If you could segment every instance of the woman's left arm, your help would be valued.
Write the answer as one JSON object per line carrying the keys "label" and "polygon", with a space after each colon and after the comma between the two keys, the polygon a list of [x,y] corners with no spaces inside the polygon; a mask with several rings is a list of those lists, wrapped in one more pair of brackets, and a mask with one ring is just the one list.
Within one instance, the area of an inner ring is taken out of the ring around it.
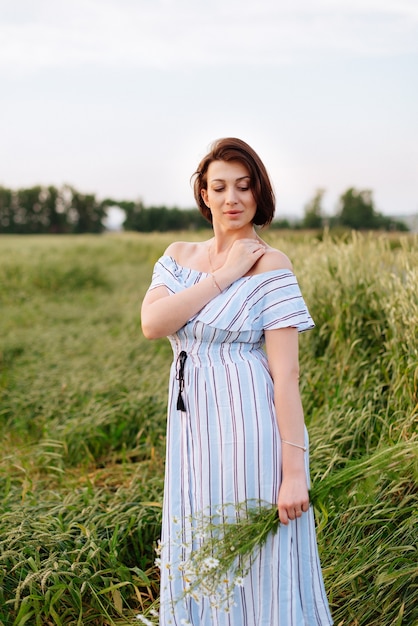
{"label": "woman's left arm", "polygon": [[299,386],[298,332],[296,328],[286,328],[265,331],[266,350],[270,371],[273,379],[275,408],[281,440],[292,443],[282,443],[282,479],[278,497],[278,510],[281,523],[285,524],[299,516],[309,508],[309,496],[305,468],[304,449],[304,418]]}

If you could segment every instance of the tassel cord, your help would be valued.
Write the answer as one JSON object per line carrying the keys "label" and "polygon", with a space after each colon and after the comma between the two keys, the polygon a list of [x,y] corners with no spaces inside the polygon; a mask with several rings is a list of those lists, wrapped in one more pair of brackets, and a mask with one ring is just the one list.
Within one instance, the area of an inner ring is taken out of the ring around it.
{"label": "tassel cord", "polygon": [[187,358],[187,354],[185,351],[181,351],[177,359],[177,371],[176,378],[179,382],[179,391],[177,401],[177,410],[184,412],[186,410],[184,400],[182,395],[184,388],[184,372],[185,362]]}

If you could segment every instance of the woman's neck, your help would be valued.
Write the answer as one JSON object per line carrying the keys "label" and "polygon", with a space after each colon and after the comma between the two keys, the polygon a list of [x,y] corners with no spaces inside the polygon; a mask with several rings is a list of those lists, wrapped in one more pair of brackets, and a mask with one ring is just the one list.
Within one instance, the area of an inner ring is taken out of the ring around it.
{"label": "woman's neck", "polygon": [[253,226],[251,224],[248,228],[235,231],[223,231],[214,227],[214,237],[208,242],[213,253],[214,254],[219,254],[229,250],[235,240],[246,238],[260,240]]}

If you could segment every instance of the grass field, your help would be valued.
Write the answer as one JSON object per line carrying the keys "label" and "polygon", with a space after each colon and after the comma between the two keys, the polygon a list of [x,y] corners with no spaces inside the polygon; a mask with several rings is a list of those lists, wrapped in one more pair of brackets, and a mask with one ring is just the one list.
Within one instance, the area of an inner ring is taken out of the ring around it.
{"label": "grass field", "polygon": [[[140,301],[149,283],[154,263],[173,236],[125,234],[94,236],[0,237],[0,486],[0,624],[11,626],[132,624],[158,595],[158,575],[153,565],[155,541],[159,534],[163,479],[166,396],[171,349],[166,339],[148,342],[141,336],[139,314]],[[418,239],[410,236],[348,236],[335,242],[329,235],[321,240],[307,234],[273,234],[267,238],[290,256],[317,329],[301,336],[301,388],[312,448],[311,469],[313,483],[329,485],[327,496],[316,509],[318,540],[327,591],[336,626],[417,626],[417,558],[418,274]]]}

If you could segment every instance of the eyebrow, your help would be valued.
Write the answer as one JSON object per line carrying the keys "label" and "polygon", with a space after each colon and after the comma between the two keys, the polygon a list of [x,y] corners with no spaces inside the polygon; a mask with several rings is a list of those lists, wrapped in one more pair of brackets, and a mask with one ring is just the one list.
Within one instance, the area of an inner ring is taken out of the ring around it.
{"label": "eyebrow", "polygon": [[[246,179],[250,179],[251,181],[251,177],[249,175],[245,175],[247,176],[240,177],[236,179],[235,178],[235,182],[237,182]],[[223,179],[213,179],[209,181],[212,182],[225,182],[225,180]]]}

